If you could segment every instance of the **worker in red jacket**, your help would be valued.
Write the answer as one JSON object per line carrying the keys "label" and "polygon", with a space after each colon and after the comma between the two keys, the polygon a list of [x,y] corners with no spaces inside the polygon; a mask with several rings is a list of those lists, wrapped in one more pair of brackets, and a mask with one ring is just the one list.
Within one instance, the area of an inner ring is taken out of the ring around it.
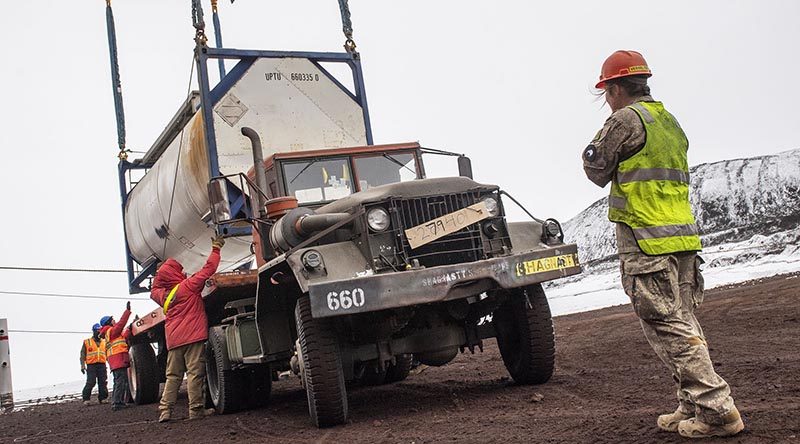
{"label": "worker in red jacket", "polygon": [[166,376],[166,381],[159,408],[160,413],[159,422],[169,421],[177,398],[178,390],[185,374],[187,375],[187,389],[189,401],[189,419],[198,419],[204,417],[207,412],[204,408],[204,393],[205,367],[204,344],[208,336],[208,322],[201,293],[206,281],[215,273],[220,261],[220,249],[225,244],[221,236],[212,240],[212,252],[201,270],[189,277],[184,274],[182,265],[174,259],[167,259],[159,268],[152,284],[151,298],[162,307],[165,315],[166,346],[168,350]]}
{"label": "worker in red jacket", "polygon": [[106,351],[106,358],[114,379],[114,384],[112,398],[112,410],[116,411],[126,406],[126,398],[128,390],[128,369],[130,365],[127,340],[130,335],[130,329],[125,327],[131,314],[130,309],[130,302],[128,301],[126,305],[126,309],[121,317],[119,322],[116,322],[112,316],[105,316],[100,319],[101,330],[100,331],[101,336],[105,338],[107,350]]}

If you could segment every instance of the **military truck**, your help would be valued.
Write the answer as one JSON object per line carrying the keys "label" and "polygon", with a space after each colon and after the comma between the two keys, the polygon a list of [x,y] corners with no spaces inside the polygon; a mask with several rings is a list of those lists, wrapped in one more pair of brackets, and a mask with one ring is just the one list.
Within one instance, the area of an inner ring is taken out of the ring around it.
{"label": "military truck", "polygon": [[[208,255],[212,236],[226,236],[219,271],[208,281],[203,295],[209,326],[207,348],[207,403],[222,414],[267,403],[277,374],[296,374],[306,391],[311,419],[319,427],[341,424],[348,419],[347,383],[380,384],[404,380],[415,362],[435,367],[447,364],[461,351],[482,349],[485,338],[496,338],[504,362],[513,380],[521,384],[545,383],[553,372],[554,338],[550,309],[540,283],[581,272],[575,244],[565,244],[560,224],[554,219],[507,222],[505,205],[515,200],[497,186],[474,182],[468,157],[415,144],[374,145],[359,54],[349,33],[347,1],[339,0],[347,39],[344,53],[251,50],[222,48],[221,34],[216,33],[216,47],[208,47],[200,0],[192,0],[196,47],[194,57],[198,83],[147,152],[133,160],[127,148],[112,10],[107,2],[107,17],[119,145],[119,182],[122,204],[129,289],[131,293],[146,292],[160,262],[174,257],[189,274],[199,269]],[[162,307],[133,321],[130,376],[132,397],[139,404],[155,402],[165,376],[166,348]],[[427,179],[422,155],[455,155],[459,176]],[[218,61],[219,83],[211,85],[209,63]],[[332,65],[350,70],[351,80],[336,73]],[[214,24],[218,23],[216,4],[212,1]],[[236,63],[228,72],[223,60]]]}
{"label": "military truck", "polygon": [[[427,366],[447,365],[460,351],[483,349],[483,340],[495,337],[505,365],[513,380],[520,384],[541,384],[552,376],[555,350],[551,313],[540,283],[581,272],[575,244],[564,244],[560,225],[554,219],[513,222],[506,221],[504,192],[497,186],[481,184],[471,180],[468,160],[460,157],[462,177],[426,178],[422,156],[427,150],[414,143],[311,151],[277,153],[266,159],[264,175],[270,197],[266,223],[260,225],[260,262],[257,286],[250,310],[244,310],[214,326],[209,340],[210,362],[217,362],[219,371],[208,375],[212,399],[235,400],[236,384],[228,384],[229,371],[267,362],[273,370],[288,367],[299,376],[306,390],[311,418],[320,427],[344,423],[348,417],[347,381],[376,384],[400,381],[408,375],[413,359]],[[215,208],[224,208],[225,201],[218,201]]]}

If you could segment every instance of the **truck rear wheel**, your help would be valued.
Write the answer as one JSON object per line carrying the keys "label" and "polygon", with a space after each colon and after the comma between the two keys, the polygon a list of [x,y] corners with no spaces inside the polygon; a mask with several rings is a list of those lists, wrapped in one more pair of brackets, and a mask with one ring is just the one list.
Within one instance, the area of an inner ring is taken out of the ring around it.
{"label": "truck rear wheel", "polygon": [[549,305],[541,285],[536,284],[523,288],[509,291],[509,299],[500,306],[493,314],[498,346],[505,365],[514,381],[519,384],[542,384],[549,380],[553,372],[555,356],[555,340],[552,319]]}
{"label": "truck rear wheel", "polygon": [[129,383],[129,388],[132,400],[138,405],[149,404],[157,401],[159,394],[159,386],[160,380],[158,372],[159,368],[155,353],[152,347],[149,343],[139,343],[131,345],[129,351],[130,365],[128,369]]}
{"label": "truck rear wheel", "polygon": [[387,368],[386,372],[385,383],[389,383],[398,382],[406,379],[410,372],[412,365],[413,358],[412,354],[401,354],[395,356],[395,364],[390,364]]}
{"label": "truck rear wheel", "polygon": [[230,413],[243,409],[245,400],[245,375],[243,371],[230,369],[225,334],[221,327],[217,326],[209,329],[208,339],[206,349],[206,368],[208,391],[213,405],[219,415]]}
{"label": "truck rear wheel", "polygon": [[310,417],[317,427],[326,427],[341,424],[347,420],[348,412],[348,405],[342,364],[335,333],[327,319],[312,319],[309,295],[303,295],[298,299],[295,311],[295,315],[300,353],[302,358],[304,385],[306,390]]}

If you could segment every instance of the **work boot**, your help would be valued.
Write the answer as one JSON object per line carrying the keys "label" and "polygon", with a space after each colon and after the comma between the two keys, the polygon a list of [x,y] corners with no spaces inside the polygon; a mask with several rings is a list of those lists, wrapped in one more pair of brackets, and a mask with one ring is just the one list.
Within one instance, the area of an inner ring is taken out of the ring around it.
{"label": "work boot", "polygon": [[167,422],[171,420],[171,411],[167,410],[163,410],[160,414],[158,422],[161,423]]}
{"label": "work boot", "polygon": [[103,400],[99,400],[99,404],[107,404],[108,402],[108,400],[106,399],[101,399]]}
{"label": "work boot", "polygon": [[681,421],[678,426],[678,433],[682,436],[688,438],[725,437],[736,435],[744,429],[744,424],[737,409],[735,408],[723,418],[723,424],[719,425],[706,424],[697,418],[693,418]]}
{"label": "work boot", "polygon": [[690,414],[686,413],[679,407],[676,411],[670,414],[666,414],[660,415],[657,419],[657,425],[661,430],[669,432],[677,432],[679,423],[682,421],[690,419],[694,417],[694,414]]}
{"label": "work boot", "polygon": [[83,403],[86,407],[87,406],[91,405],[91,404],[90,400],[84,400]]}
{"label": "work boot", "polygon": [[216,413],[215,409],[201,409],[203,410],[195,411],[190,411],[188,420],[193,420],[202,419],[208,416],[214,415]]}

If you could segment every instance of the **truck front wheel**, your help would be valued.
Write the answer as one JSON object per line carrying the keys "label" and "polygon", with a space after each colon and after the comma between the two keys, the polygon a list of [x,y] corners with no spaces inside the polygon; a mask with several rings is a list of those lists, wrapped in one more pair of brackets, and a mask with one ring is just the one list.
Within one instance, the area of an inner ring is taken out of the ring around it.
{"label": "truck front wheel", "polygon": [[552,319],[549,305],[541,285],[537,284],[518,289],[509,290],[508,299],[493,313],[493,321],[497,335],[497,342],[504,363],[514,381],[519,384],[542,384],[549,380],[553,372],[555,356],[555,340]]}
{"label": "truck front wheel", "polygon": [[335,332],[327,319],[313,319],[311,313],[310,300],[308,295],[303,295],[298,299],[295,311],[295,316],[299,345],[303,368],[301,372],[307,395],[309,414],[317,427],[326,427],[341,424],[347,420],[348,412],[348,406],[344,375]]}

